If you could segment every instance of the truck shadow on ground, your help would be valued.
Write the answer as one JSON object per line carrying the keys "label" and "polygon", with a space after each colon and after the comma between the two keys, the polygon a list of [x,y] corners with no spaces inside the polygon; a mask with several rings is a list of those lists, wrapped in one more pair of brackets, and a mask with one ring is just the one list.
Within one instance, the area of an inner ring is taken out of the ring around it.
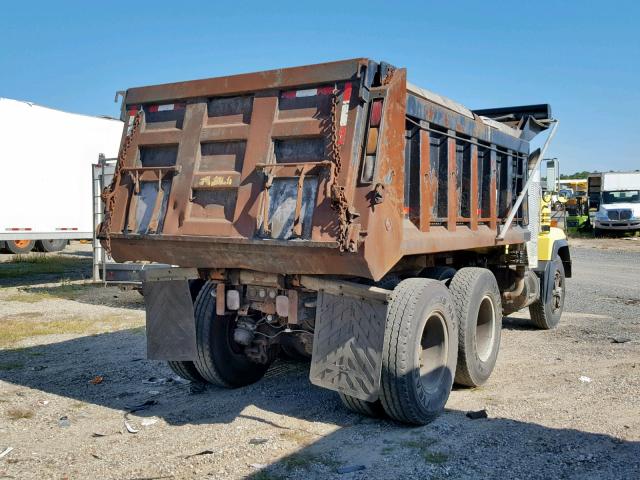
{"label": "truck shadow on ground", "polygon": [[534,326],[529,318],[525,318],[509,316],[504,316],[502,322],[502,328],[506,330],[529,331],[540,331],[540,329]]}
{"label": "truck shadow on ground", "polygon": [[[292,455],[261,465],[250,478],[327,478],[337,474],[338,467],[364,464],[363,475],[349,478],[412,478],[432,476],[479,478],[605,478],[633,477],[640,469],[640,442],[629,442],[609,436],[568,429],[558,429],[502,418],[470,420],[462,412],[449,410],[424,428],[400,426],[388,420],[373,420],[345,411],[335,393],[310,385],[308,378],[308,364],[279,361],[261,382],[241,389],[227,390],[210,387],[202,389],[172,379],[172,372],[161,362],[145,360],[145,334],[140,328],[72,339],[57,343],[0,351],[0,379],[11,384],[123,411],[150,401],[147,409],[139,410],[135,415],[160,417],[172,425],[204,425],[227,424],[240,417],[255,422],[254,436],[258,437],[265,432],[299,432],[286,417],[312,422],[322,422],[339,426],[335,432],[322,437],[314,436]],[[94,385],[89,381],[97,375],[105,377],[101,384]],[[20,390],[7,394],[18,395]]]}

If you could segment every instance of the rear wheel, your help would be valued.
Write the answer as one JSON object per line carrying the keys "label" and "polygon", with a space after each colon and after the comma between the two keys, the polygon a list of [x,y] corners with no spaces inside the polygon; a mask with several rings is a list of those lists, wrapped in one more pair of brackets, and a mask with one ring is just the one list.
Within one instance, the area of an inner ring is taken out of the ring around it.
{"label": "rear wheel", "polygon": [[500,292],[495,277],[490,270],[482,268],[462,268],[456,274],[450,283],[449,288],[452,294],[459,323],[458,354],[455,382],[462,385],[473,387],[481,385],[486,382],[495,367],[500,344],[502,321],[502,310]]}
{"label": "rear wheel", "polygon": [[421,276],[443,282],[446,284],[455,276],[456,272],[454,268],[446,266],[437,266],[435,267],[430,267],[426,268],[421,272]]}
{"label": "rear wheel", "polygon": [[375,418],[383,416],[385,412],[380,400],[372,402],[362,400],[352,396],[340,393],[340,399],[345,407],[355,413]]}
{"label": "rear wheel", "polygon": [[243,347],[233,340],[233,333],[235,326],[235,315],[217,315],[215,310],[216,300],[212,293],[215,293],[215,283],[207,282],[199,292],[195,305],[196,334],[197,348],[197,358],[194,363],[197,370],[206,381],[218,386],[230,388],[236,388],[254,383],[262,378],[270,366],[270,362],[266,364],[255,363],[249,360],[243,351]]}
{"label": "rear wheel", "polygon": [[184,379],[190,381],[194,383],[201,383],[205,382],[204,378],[200,374],[196,368],[194,362],[190,361],[168,361],[167,364],[175,374]]}
{"label": "rear wheel", "polygon": [[536,327],[547,330],[555,328],[559,323],[563,311],[565,295],[565,274],[563,265],[560,258],[556,257],[552,265],[552,270],[549,276],[549,285],[541,285],[541,291],[540,298],[529,306],[531,320]]}
{"label": "rear wheel", "polygon": [[61,251],[68,245],[68,240],[63,239],[55,240],[38,240],[35,245],[37,250],[43,252],[48,252],[48,253]]}
{"label": "rear wheel", "polygon": [[[193,361],[168,361],[167,364],[175,374],[184,379],[196,383],[202,383],[206,381],[198,371]],[[205,282],[200,279],[193,279],[188,281],[189,290],[192,302],[196,301],[198,294]]]}
{"label": "rear wheel", "polygon": [[395,420],[405,423],[422,425],[431,421],[443,410],[450,393],[456,368],[458,338],[456,317],[451,296],[447,288],[439,281],[421,278],[403,280],[394,290],[388,308],[383,349],[381,385],[381,402],[387,414]]}
{"label": "rear wheel", "polygon": [[25,254],[30,252],[34,249],[35,241],[31,240],[7,240],[6,243],[5,248],[10,252],[14,254]]}

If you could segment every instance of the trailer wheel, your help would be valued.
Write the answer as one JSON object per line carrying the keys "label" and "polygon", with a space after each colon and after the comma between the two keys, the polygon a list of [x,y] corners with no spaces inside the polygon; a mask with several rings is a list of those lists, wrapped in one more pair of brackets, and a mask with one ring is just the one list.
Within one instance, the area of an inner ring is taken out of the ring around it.
{"label": "trailer wheel", "polygon": [[35,241],[31,240],[7,240],[5,246],[7,250],[11,253],[16,254],[25,254],[30,252],[34,249]]}
{"label": "trailer wheel", "polygon": [[[198,371],[193,361],[168,361],[167,364],[175,374],[184,379],[196,383],[204,383],[206,381]],[[188,281],[189,290],[192,301],[195,303],[200,290],[205,283],[202,279],[193,279]]]}
{"label": "trailer wheel", "polygon": [[486,382],[495,367],[500,343],[502,323],[502,309],[500,292],[494,275],[490,270],[482,268],[462,268],[454,276],[449,286],[453,297],[459,324],[458,351],[458,359],[455,380],[457,384],[473,387],[481,385]]}
{"label": "trailer wheel", "polygon": [[49,240],[37,240],[35,246],[36,250],[49,253],[61,251],[67,246],[69,240],[55,240],[51,239]]}
{"label": "trailer wheel", "polygon": [[387,414],[399,422],[422,425],[431,421],[442,411],[451,391],[456,365],[458,345],[457,322],[451,295],[446,287],[439,281],[421,278],[411,278],[401,282],[393,291],[387,313],[383,350],[381,384],[381,402]]}
{"label": "trailer wheel", "polygon": [[385,413],[381,401],[379,400],[372,402],[362,400],[346,394],[340,393],[339,395],[342,402],[345,407],[352,412],[371,417],[376,418],[382,417]]}
{"label": "trailer wheel", "polygon": [[207,282],[200,291],[195,304],[196,338],[198,355],[194,363],[197,370],[204,379],[208,382],[221,387],[234,388],[245,386],[256,382],[264,376],[270,364],[260,364],[250,361],[245,355],[241,346],[233,341],[233,332],[235,324],[235,315],[228,315],[220,316],[215,313],[216,298],[211,295],[215,292],[215,283]]}
{"label": "trailer wheel", "polygon": [[562,262],[559,257],[555,257],[549,277],[549,285],[547,291],[544,283],[541,287],[541,298],[537,300],[529,306],[531,320],[536,327],[547,330],[555,328],[559,323],[563,311],[565,295],[565,274]]}

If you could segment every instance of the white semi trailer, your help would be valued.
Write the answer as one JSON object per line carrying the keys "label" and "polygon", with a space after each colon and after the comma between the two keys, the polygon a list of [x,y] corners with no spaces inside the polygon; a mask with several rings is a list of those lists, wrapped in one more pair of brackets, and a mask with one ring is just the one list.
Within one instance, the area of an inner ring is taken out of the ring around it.
{"label": "white semi trailer", "polygon": [[115,119],[70,113],[44,107],[29,102],[0,98],[0,161],[2,168],[0,172],[0,249],[5,249],[12,253],[26,253],[35,248],[46,252],[62,250],[71,239],[91,239],[93,235],[92,202],[91,184],[87,181],[91,166],[100,153],[112,158],[117,155],[124,123]]}

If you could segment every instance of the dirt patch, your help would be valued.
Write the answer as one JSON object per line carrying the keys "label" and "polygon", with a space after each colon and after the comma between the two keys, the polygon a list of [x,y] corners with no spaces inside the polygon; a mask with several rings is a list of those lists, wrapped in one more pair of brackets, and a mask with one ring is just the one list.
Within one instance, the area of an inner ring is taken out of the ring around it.
{"label": "dirt patch", "polygon": [[571,247],[607,250],[611,250],[640,253],[640,237],[607,238],[575,237],[569,238],[569,243]]}

